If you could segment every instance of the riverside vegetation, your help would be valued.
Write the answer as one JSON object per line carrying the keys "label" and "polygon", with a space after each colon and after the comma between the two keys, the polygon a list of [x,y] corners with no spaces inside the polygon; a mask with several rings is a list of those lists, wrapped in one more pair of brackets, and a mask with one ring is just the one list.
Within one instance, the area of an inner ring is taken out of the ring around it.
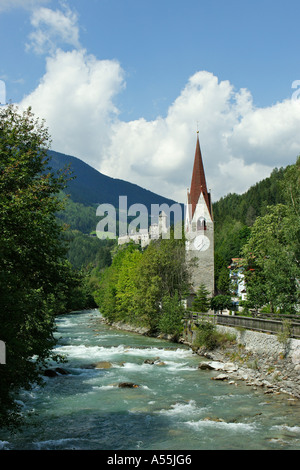
{"label": "riverside vegetation", "polygon": [[[68,170],[57,172],[51,168],[47,151],[50,144],[50,137],[44,124],[35,119],[30,109],[22,114],[12,105],[0,110],[0,218],[2,231],[0,239],[1,265],[0,271],[1,325],[1,339],[7,345],[7,365],[0,367],[1,382],[0,401],[0,426],[15,425],[19,422],[18,405],[15,399],[20,388],[29,389],[40,378],[54,347],[54,320],[56,315],[69,311],[98,306],[108,322],[122,321],[138,327],[144,326],[154,333],[163,333],[178,339],[182,331],[182,319],[184,312],[181,302],[189,289],[188,267],[185,260],[184,239],[156,240],[144,250],[133,244],[119,248],[115,241],[98,239],[90,236],[97,223],[95,207],[66,199],[67,185],[72,176]],[[295,164],[284,169],[274,170],[271,176],[256,185],[243,195],[230,194],[214,204],[215,234],[215,298],[209,300],[205,292],[198,292],[197,310],[204,311],[211,305],[218,309],[225,306],[232,292],[227,267],[233,257],[243,257],[247,278],[248,297],[244,310],[265,308],[271,312],[297,313],[296,307],[299,303],[300,221],[300,157]],[[217,340],[213,333],[210,339]]]}
{"label": "riverside vegetation", "polygon": [[57,196],[64,187],[70,175],[67,169],[63,170],[58,174],[54,173],[48,165],[47,150],[50,138],[44,123],[35,118],[30,108],[20,115],[16,107],[11,105],[0,109],[0,256],[1,260],[0,273],[0,335],[6,346],[6,364],[0,366],[0,426],[14,426],[20,423],[19,405],[15,398],[20,389],[30,389],[33,383],[40,382],[41,373],[47,360],[51,355],[55,342],[53,334],[54,330],[55,315],[94,304],[84,275],[73,267],[66,257],[68,249],[64,237],[64,227],[59,221],[56,215],[63,207],[63,201]]}

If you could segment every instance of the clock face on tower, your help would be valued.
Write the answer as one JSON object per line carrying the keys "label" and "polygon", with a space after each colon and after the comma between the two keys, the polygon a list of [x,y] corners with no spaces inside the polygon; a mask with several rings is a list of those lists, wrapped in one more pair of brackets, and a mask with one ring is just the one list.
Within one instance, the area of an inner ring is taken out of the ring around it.
{"label": "clock face on tower", "polygon": [[197,250],[198,251],[205,251],[209,248],[210,244],[210,242],[209,238],[204,235],[200,235],[196,237],[193,244],[194,246],[193,248]]}

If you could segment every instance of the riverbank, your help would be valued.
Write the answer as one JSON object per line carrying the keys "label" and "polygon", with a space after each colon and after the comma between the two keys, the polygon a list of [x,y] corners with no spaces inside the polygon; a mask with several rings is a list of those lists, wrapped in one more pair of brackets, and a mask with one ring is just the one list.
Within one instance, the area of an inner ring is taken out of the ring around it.
{"label": "riverbank", "polygon": [[[217,330],[224,333],[228,333],[235,336],[235,343],[212,351],[202,348],[198,348],[195,352],[207,360],[207,367],[211,367],[222,372],[220,379],[227,380],[232,384],[236,384],[236,381],[243,381],[248,385],[255,388],[263,388],[266,394],[279,394],[284,393],[295,399],[300,399],[300,340],[290,338],[280,341],[276,335],[248,330],[239,330],[235,328],[222,326],[217,326]],[[190,336],[190,341],[184,341],[193,348],[193,343]]]}
{"label": "riverbank", "polygon": [[[44,377],[43,386],[37,386],[28,391],[22,391],[18,397],[25,425],[14,434],[1,428],[0,447],[4,450],[66,450],[133,451],[204,450],[300,450],[300,402],[284,395],[265,396],[261,389],[256,391],[236,380],[237,386],[229,385],[233,379],[213,381],[223,373],[212,370],[201,370],[199,366],[213,361],[207,357],[200,357],[187,346],[132,332],[118,330],[101,321],[99,310],[77,312],[57,317],[55,337],[58,341],[53,351],[66,359],[60,364],[69,373]],[[48,364],[56,368],[60,365],[55,362]],[[100,368],[92,366],[99,363]]]}
{"label": "riverbank", "polygon": [[[226,381],[231,385],[237,386],[240,381],[255,389],[262,388],[265,394],[285,394],[296,400],[300,399],[300,340],[289,338],[284,342],[280,342],[275,335],[247,330],[240,331],[234,328],[221,326],[217,326],[218,330],[234,335],[236,339],[234,344],[213,350],[208,350],[202,347],[196,349],[193,345],[193,337],[182,336],[178,342],[188,345],[202,360],[199,364],[199,368],[218,371],[221,373],[213,379]],[[146,328],[137,327],[120,322],[110,323],[103,319],[104,323],[109,324],[112,328],[148,336],[150,331]],[[171,335],[159,335],[160,339],[175,341]]]}

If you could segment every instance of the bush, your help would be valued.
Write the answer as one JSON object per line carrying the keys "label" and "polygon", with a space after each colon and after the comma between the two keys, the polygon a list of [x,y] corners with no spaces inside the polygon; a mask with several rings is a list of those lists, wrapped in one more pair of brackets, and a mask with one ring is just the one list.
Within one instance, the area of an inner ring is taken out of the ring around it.
{"label": "bush", "polygon": [[194,344],[195,346],[200,347],[204,346],[208,349],[212,350],[216,348],[217,346],[217,334],[215,325],[207,321],[202,321],[198,326],[198,330],[196,334],[196,338]]}
{"label": "bush", "polygon": [[231,334],[227,333],[222,333],[217,330],[215,325],[207,321],[202,321],[198,326],[198,330],[196,334],[196,338],[194,342],[194,346],[199,348],[200,347],[204,347],[210,350],[216,349],[216,348],[225,346],[229,343],[233,343],[235,340],[235,336]]}

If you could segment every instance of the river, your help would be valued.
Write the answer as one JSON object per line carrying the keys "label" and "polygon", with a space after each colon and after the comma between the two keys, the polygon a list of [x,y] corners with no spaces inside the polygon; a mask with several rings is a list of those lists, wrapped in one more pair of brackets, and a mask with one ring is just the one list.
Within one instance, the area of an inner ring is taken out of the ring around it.
{"label": "river", "polygon": [[[56,352],[66,356],[66,363],[60,364],[70,374],[44,378],[46,384],[21,393],[19,398],[26,421],[24,428],[13,435],[0,431],[0,448],[4,450],[153,450],[300,450],[300,403],[285,395],[275,396],[265,395],[262,390],[253,390],[242,382],[235,385],[213,380],[217,372],[198,370],[198,364],[202,359],[196,355],[186,346],[113,329],[101,322],[98,309],[65,315],[57,318],[57,340]],[[105,369],[91,369],[90,365],[98,361],[109,361],[112,367]],[[122,382],[136,383],[137,388],[121,388],[117,385]],[[156,364],[144,363],[148,359],[156,359]]]}

